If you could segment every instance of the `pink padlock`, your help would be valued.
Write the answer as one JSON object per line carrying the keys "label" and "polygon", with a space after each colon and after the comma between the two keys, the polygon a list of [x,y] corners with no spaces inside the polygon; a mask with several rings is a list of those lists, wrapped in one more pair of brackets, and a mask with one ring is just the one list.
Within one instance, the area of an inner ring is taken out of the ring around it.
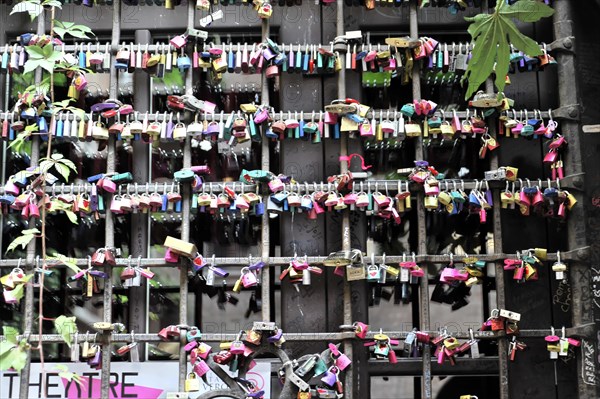
{"label": "pink padlock", "polygon": [[423,269],[421,267],[417,266],[416,267],[411,270],[410,269],[410,274],[414,277],[424,277],[425,274]]}
{"label": "pink padlock", "polygon": [[247,201],[240,195],[241,196],[237,196],[235,200],[235,204],[236,208],[242,210],[246,210],[250,207]]}
{"label": "pink padlock", "polygon": [[391,198],[377,192],[373,194],[373,198],[375,202],[379,208],[384,208],[388,207],[391,202]]}
{"label": "pink padlock", "polygon": [[565,206],[564,202],[562,203],[560,203],[558,209],[558,216],[562,217],[563,219],[566,215]]}
{"label": "pink padlock", "polygon": [[335,365],[342,371],[346,368],[351,364],[351,362],[350,358],[346,355],[340,352],[339,356],[335,358]]}
{"label": "pink padlock", "polygon": [[165,254],[164,258],[167,263],[178,263],[179,259],[179,255],[171,250],[170,248],[167,248]]}
{"label": "pink padlock", "polygon": [[[391,213],[392,217],[394,220],[395,224],[399,225],[400,223],[401,225],[401,217],[399,213],[394,206],[391,209]],[[391,207],[391,204],[390,205]]]}
{"label": "pink padlock", "polygon": [[105,191],[109,193],[113,193],[116,192],[117,188],[116,183],[109,178],[107,177],[103,177],[103,178],[99,180],[97,185],[103,189]]}
{"label": "pink padlock", "polygon": [[519,280],[523,279],[524,272],[525,268],[523,267],[520,267],[516,268],[513,275],[513,279],[515,280]]}
{"label": "pink padlock", "polygon": [[29,217],[38,218],[40,217],[39,207],[34,202],[30,202],[29,206],[28,204],[29,210]]}
{"label": "pink padlock", "polygon": [[272,180],[267,184],[272,192],[278,192],[284,189],[284,183],[278,178],[276,178]]}
{"label": "pink padlock", "polygon": [[269,65],[271,66],[267,67],[265,71],[267,78],[273,78],[279,75],[279,69],[277,65]]}
{"label": "pink padlock", "polygon": [[344,267],[339,266],[335,267],[333,274],[334,273],[336,275],[341,277],[345,277],[345,274]]}
{"label": "pink padlock", "polygon": [[324,118],[324,122],[328,124],[336,124],[338,121],[338,115],[330,112],[325,112]]}
{"label": "pink padlock", "polygon": [[308,211],[307,216],[309,220],[316,220],[318,216],[316,210],[313,208]]}
{"label": "pink padlock", "polygon": [[424,190],[426,195],[437,195],[440,193],[439,186],[440,185],[430,185],[429,183],[425,182],[424,185]]}
{"label": "pink padlock", "polygon": [[374,135],[373,128],[372,124],[368,122],[365,122],[361,124],[359,129],[360,131],[360,135],[363,137],[369,137]]}
{"label": "pink padlock", "polygon": [[194,373],[199,377],[201,377],[208,373],[210,369],[207,363],[202,360],[199,360],[194,364],[193,369]]}
{"label": "pink padlock", "polygon": [[257,364],[255,360],[253,358],[248,365],[248,370],[250,370],[254,368]]}
{"label": "pink padlock", "polygon": [[365,339],[368,332],[368,325],[359,321],[353,323],[354,330],[357,337],[361,339]]}
{"label": "pink padlock", "polygon": [[258,284],[258,280],[255,274],[252,272],[246,267],[241,269],[242,275],[241,280],[244,287],[244,288],[248,288],[256,286]]}
{"label": "pink padlock", "polygon": [[203,359],[207,359],[212,350],[211,346],[203,342],[202,341],[199,345],[197,350],[196,351],[199,357]]}
{"label": "pink padlock", "polygon": [[194,340],[188,343],[184,346],[184,350],[187,352],[189,352],[196,348],[198,346],[198,342]]}
{"label": "pink padlock", "polygon": [[461,270],[456,272],[454,276],[456,280],[462,281],[466,281],[470,276],[467,270]]}
{"label": "pink padlock", "polygon": [[382,69],[385,71],[392,71],[396,70],[397,67],[396,60],[395,58],[391,58],[389,64]]}
{"label": "pink padlock", "polygon": [[18,186],[10,179],[9,179],[4,186],[4,190],[6,194],[10,194],[11,195],[16,196],[19,194],[20,190]]}
{"label": "pink padlock", "polygon": [[110,211],[114,213],[119,214],[123,213],[121,209],[121,198],[120,196],[117,196],[113,197],[110,208]]}
{"label": "pink padlock", "polygon": [[544,203],[544,198],[542,193],[539,189],[534,196],[532,201],[532,205],[535,206],[540,205]]}
{"label": "pink padlock", "polygon": [[356,203],[357,198],[357,194],[353,192],[352,192],[350,193],[349,193],[344,196],[344,200],[343,200],[346,205],[351,205]]}
{"label": "pink padlock", "polygon": [[527,206],[531,205],[529,197],[526,194],[523,190],[521,192],[520,190],[519,196],[520,204]]}
{"label": "pink padlock", "polygon": [[185,34],[181,34],[181,35],[176,36],[171,39],[170,42],[171,45],[176,48],[179,49],[184,46],[187,42],[187,37]]}
{"label": "pink padlock", "polygon": [[543,160],[543,162],[548,163],[555,163],[558,157],[558,152],[554,150],[550,150],[545,156]]}
{"label": "pink padlock", "polygon": [[29,217],[29,205],[25,206],[24,206],[21,211],[21,215],[24,219],[28,219]]}
{"label": "pink padlock", "polygon": [[442,272],[440,276],[440,282],[448,283],[453,281],[457,278],[455,278],[456,273],[456,269],[447,267],[442,270]]}
{"label": "pink padlock", "polygon": [[487,219],[487,213],[485,209],[483,208],[481,208],[479,212],[480,219],[480,223],[482,224],[486,223]]}

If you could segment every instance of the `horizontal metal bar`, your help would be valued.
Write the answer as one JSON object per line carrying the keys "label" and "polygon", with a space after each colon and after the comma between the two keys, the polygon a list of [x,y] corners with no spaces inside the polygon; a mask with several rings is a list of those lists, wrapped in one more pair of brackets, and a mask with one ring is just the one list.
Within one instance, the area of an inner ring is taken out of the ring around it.
{"label": "horizontal metal bar", "polygon": [[[299,119],[306,121],[316,121],[324,116],[324,110],[300,111],[288,111],[272,111],[274,117],[292,118]],[[182,113],[167,112],[159,113],[142,113],[134,112],[134,114],[129,116],[129,120],[137,120],[142,117],[147,118],[149,122],[175,120],[181,117]],[[396,121],[400,119],[401,113],[397,110],[370,110],[365,117],[368,119],[378,119]],[[560,119],[567,118],[563,113],[556,110],[547,111],[533,110],[513,110],[519,118],[526,118],[530,115],[533,117],[536,112],[543,118],[549,118],[551,111],[553,117]],[[445,110],[439,110],[434,114],[439,117],[443,117],[452,118],[455,112],[458,118],[463,119],[476,114],[474,110],[461,111]],[[212,121],[225,122],[229,115],[239,113],[239,111],[228,113],[223,112],[212,114],[200,114],[198,119],[201,121]],[[6,120],[13,121],[20,118],[11,111],[0,111],[0,120]],[[61,113],[56,116],[62,120],[72,120],[77,117],[73,113],[67,112]],[[89,120],[89,112],[85,116],[85,121]],[[512,110],[508,115],[512,115]]]}
{"label": "horizontal metal bar", "polygon": [[[181,51],[168,43],[160,43],[144,45],[142,44],[133,44],[130,42],[123,42],[118,45],[112,45],[107,42],[103,43],[91,42],[84,42],[71,45],[55,45],[55,50],[69,52],[85,51],[100,52],[104,53],[109,50],[114,54],[123,49],[135,51],[161,52],[174,51]],[[219,49],[225,51],[242,51],[246,48],[249,52],[254,48],[265,45],[259,42],[249,43],[248,42],[224,43],[215,44],[209,42],[197,47],[199,51],[207,51],[212,48]],[[278,43],[277,46],[281,52],[297,51],[304,52],[316,51],[320,48],[333,52],[333,42],[327,43],[315,43],[293,44]],[[395,50],[395,47],[382,43],[362,43],[357,45],[351,44],[348,45],[348,49],[356,49],[356,51],[386,51]],[[464,51],[472,51],[473,45],[467,42],[461,42],[447,43],[439,42],[437,49],[456,53]],[[551,51],[556,49],[561,50],[566,49],[568,44],[574,40],[572,37],[561,39],[560,44],[554,42],[546,46],[546,51]],[[12,52],[16,51],[19,52],[23,49],[20,45],[14,44],[10,45],[0,46],[0,52],[8,51]],[[545,45],[542,43],[538,46],[543,50]]]}
{"label": "horizontal metal bar", "polygon": [[[354,332],[345,331],[343,332],[288,333],[284,333],[285,340],[291,342],[310,342],[314,341],[335,342],[349,339],[358,341]],[[157,334],[145,333],[112,333],[110,337],[110,342],[165,342]],[[202,342],[226,342],[233,341],[238,337],[238,333],[202,333]],[[91,341],[103,342],[103,333],[88,332],[71,333],[72,343],[77,338],[78,342]],[[363,342],[374,340],[374,335],[382,333],[393,339],[404,340],[411,331],[378,331],[369,332]],[[553,330],[549,329],[541,329],[519,330],[518,338],[541,338],[551,334]],[[504,332],[482,331],[473,331],[473,338],[481,340],[495,340],[507,336]],[[59,334],[43,334],[42,339],[44,343],[54,342],[59,343],[64,342],[63,336]],[[450,335],[458,339],[470,340],[471,336],[468,331],[447,331]],[[17,335],[17,340],[26,339],[30,342],[39,342],[39,334]],[[566,336],[578,335],[579,328],[566,328]],[[440,331],[427,331],[433,338],[439,335]],[[6,338],[0,335],[0,343]]]}
{"label": "horizontal metal bar", "polygon": [[[415,254],[415,261],[419,263],[449,263],[451,259],[456,263],[461,263],[461,255],[455,255],[445,254],[436,255],[424,254]],[[580,248],[564,252],[560,252],[561,261],[582,261],[589,258],[590,246]],[[222,266],[232,266],[247,265],[250,263],[248,255],[240,257],[214,257],[215,265]],[[518,255],[510,253],[496,253],[494,254],[468,254],[480,260],[488,262],[502,261],[509,258],[514,258]],[[140,266],[153,267],[177,267],[179,264],[165,262],[164,258],[139,258],[140,264]],[[408,253],[406,256],[398,255],[385,255],[385,264],[392,264],[412,260],[412,254]],[[295,257],[272,257],[268,259],[267,264],[271,266],[283,266],[288,265]],[[17,259],[0,259],[0,267],[16,267],[24,261]],[[327,256],[309,256],[305,258],[309,264],[318,265],[322,265]],[[69,258],[68,260],[80,267],[86,267],[88,264],[88,258]],[[129,266],[130,260],[126,258],[116,258],[117,267]],[[547,261],[552,262],[557,260],[557,253],[547,253]],[[375,263],[380,264],[384,262],[384,256],[378,255],[374,257]],[[131,258],[131,263],[137,266],[138,258]],[[210,255],[204,255],[206,261],[211,261]],[[367,255],[364,262],[369,263],[371,258]],[[59,264],[51,267],[64,267],[64,265]],[[253,257],[254,261],[259,258]]]}

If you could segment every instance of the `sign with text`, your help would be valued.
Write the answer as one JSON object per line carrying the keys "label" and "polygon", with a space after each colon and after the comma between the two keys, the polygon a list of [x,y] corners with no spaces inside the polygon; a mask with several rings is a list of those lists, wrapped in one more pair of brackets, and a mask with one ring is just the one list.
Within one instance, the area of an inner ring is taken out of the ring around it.
{"label": "sign with text", "polygon": [[[122,362],[111,362],[111,380],[109,396],[112,399],[130,398],[147,399],[162,399],[167,398],[167,392],[178,392],[178,362],[153,361],[136,363]],[[101,371],[93,370],[85,363],[66,363],[70,372],[76,373],[82,377],[82,384],[78,384],[59,377],[58,371],[53,369],[53,363],[45,363],[46,372],[45,381],[47,388],[47,399],[70,399],[97,398],[101,397],[100,389],[101,385]],[[256,366],[247,374],[246,378],[254,383],[260,389],[265,391],[265,399],[270,399],[271,364],[267,362],[257,362]],[[0,372],[0,399],[11,399],[19,397],[19,374],[15,372]],[[42,398],[41,385],[42,374],[39,363],[32,363],[29,385],[29,391],[27,397],[31,399]],[[201,380],[200,392],[189,392],[189,398],[194,399],[202,393],[212,390],[227,389],[226,385],[211,371],[207,375],[207,383]]]}

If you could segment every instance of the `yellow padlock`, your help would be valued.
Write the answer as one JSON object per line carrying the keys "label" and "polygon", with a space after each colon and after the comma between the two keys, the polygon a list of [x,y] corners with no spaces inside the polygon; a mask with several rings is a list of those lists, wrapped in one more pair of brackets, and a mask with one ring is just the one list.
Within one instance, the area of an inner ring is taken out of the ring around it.
{"label": "yellow padlock", "polygon": [[190,258],[194,258],[198,252],[196,247],[194,244],[169,236],[168,235],[163,245],[164,246],[170,248],[174,252],[181,255],[184,255]]}
{"label": "yellow padlock", "polygon": [[420,124],[416,123],[406,123],[405,126],[405,132],[407,137],[417,137],[421,136],[422,133]]}
{"label": "yellow padlock", "polygon": [[186,392],[196,392],[200,390],[200,380],[196,377],[195,373],[190,373],[185,381],[185,385],[184,388]]}
{"label": "yellow padlock", "polygon": [[96,123],[92,128],[92,137],[95,139],[102,140],[106,140],[109,138],[109,134],[108,130],[102,122],[96,122]]}
{"label": "yellow padlock", "polygon": [[438,205],[438,197],[436,196],[425,196],[424,201],[424,205],[426,209],[437,209]]}
{"label": "yellow padlock", "polygon": [[341,122],[340,131],[343,132],[347,132],[358,131],[359,129],[359,124],[349,118],[345,116],[341,118]]}
{"label": "yellow padlock", "polygon": [[567,191],[565,191],[565,192],[567,196],[567,209],[570,210],[571,210],[573,206],[577,203],[577,200],[574,195]]}
{"label": "yellow padlock", "polygon": [[541,260],[546,260],[547,258],[547,249],[543,248],[534,248],[534,255]]}

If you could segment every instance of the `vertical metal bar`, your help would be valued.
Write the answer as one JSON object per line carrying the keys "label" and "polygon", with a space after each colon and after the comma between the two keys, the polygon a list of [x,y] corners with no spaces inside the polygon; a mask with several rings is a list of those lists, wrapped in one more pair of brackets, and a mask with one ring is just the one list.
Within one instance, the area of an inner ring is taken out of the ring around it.
{"label": "vertical metal bar", "polygon": [[[146,332],[146,326],[147,312],[146,301],[148,294],[148,284],[144,281],[141,287],[129,287],[129,330],[138,333]],[[149,221],[148,213],[137,212],[131,215],[131,252],[133,259],[139,256],[147,257],[148,253]],[[149,156],[148,145],[140,141],[132,141],[133,150],[132,171],[134,182],[143,185],[149,181]],[[134,75],[133,89],[134,97],[134,109],[139,112],[145,112],[149,110],[150,86],[150,79],[148,74],[136,68]],[[139,45],[150,43],[151,35],[149,30],[135,30],[135,43]],[[144,359],[146,345],[140,345],[140,359]]]}
{"label": "vertical metal bar", "polygon": [[[190,217],[191,187],[188,185],[184,185],[182,195],[182,216],[181,239],[185,241],[190,241]],[[179,320],[180,324],[187,325],[188,294],[188,286],[187,267],[180,266],[180,289]],[[184,348],[186,341],[185,334],[181,334],[180,338],[179,359],[179,381],[178,383],[179,391],[183,391],[187,370],[187,354]],[[184,143],[183,156],[183,167],[187,168],[191,167],[191,138],[187,136]],[[187,29],[194,28],[195,2],[189,0],[187,12]],[[191,69],[186,73],[185,84],[185,91],[187,95],[193,95],[193,73]]]}
{"label": "vertical metal bar", "polygon": [[[508,373],[508,343],[505,337],[498,339],[499,385],[499,394],[501,399],[509,399]],[[495,206],[493,208],[493,253],[502,252],[503,243],[502,240],[502,225],[500,208],[500,195],[497,189],[493,194],[493,199]],[[505,286],[503,265],[499,262],[494,262],[495,270],[496,295],[497,305],[498,308],[505,308]],[[491,152],[490,159],[490,169],[497,169],[499,164],[498,152]],[[494,83],[492,79],[488,78],[485,83],[487,93],[494,94]],[[495,119],[488,127],[490,135],[496,138],[497,128]],[[489,8],[488,0],[483,0],[482,5],[483,12],[487,12]]]}
{"label": "vertical metal bar", "polygon": [[[350,284],[345,281],[343,295],[343,316],[344,324],[352,324],[352,293]],[[350,217],[349,212],[345,211],[342,217],[342,250],[351,250]],[[344,36],[344,0],[336,0],[337,8],[336,36]],[[353,368],[345,373],[346,398],[352,399],[354,392],[354,378],[358,371]],[[338,98],[345,98],[346,94],[344,57],[339,57],[342,63],[342,67],[338,74]],[[347,135],[343,134],[340,139],[340,157],[348,156],[348,139]],[[352,359],[353,356],[353,347],[351,341],[345,340],[343,344],[345,354]],[[340,173],[348,173],[348,164],[345,162],[340,162]]]}
{"label": "vertical metal bar", "polygon": [[[419,298],[420,330],[430,330],[429,289],[427,265],[424,265],[425,271],[425,277],[421,278],[419,290]],[[424,192],[419,192],[417,198],[418,234],[418,251],[421,255],[427,253],[427,246],[426,217],[424,205]],[[422,397],[428,399],[432,399],[431,372],[431,355],[429,346],[424,346],[422,357],[423,362],[422,377]],[[418,3],[414,0],[410,2],[409,26],[411,38],[418,39]],[[419,64],[415,62],[412,73],[412,85],[413,99],[421,99],[420,69]],[[415,142],[415,155],[416,159],[424,159],[425,155],[423,149],[423,138],[419,137]]]}
{"label": "vertical metal bar", "polygon": [[[597,306],[593,306],[593,296],[588,294],[592,289],[592,283],[590,274],[590,257],[570,265],[570,280],[572,296],[572,322],[574,326],[592,322],[596,322],[595,335],[589,339],[595,353],[592,357],[597,372],[597,335],[600,325],[600,310]],[[575,52],[557,52],[559,107],[576,106],[580,100],[578,89],[575,62]],[[569,142],[569,149],[564,156],[570,174],[584,173],[582,139],[579,124],[577,120],[563,120],[561,124],[561,132]],[[569,211],[568,228],[568,245],[569,249],[586,246],[588,233],[586,224],[582,221],[587,221],[583,193],[578,191],[570,193],[575,196],[579,203]],[[554,17],[554,40],[563,39],[566,48],[570,50],[582,50],[582,48],[573,49],[573,44],[568,38],[574,35],[573,30],[573,15],[574,5],[568,1],[556,1],[553,5],[555,10]],[[584,375],[584,356],[577,356],[578,398],[600,397],[598,385],[590,385]],[[580,178],[573,182],[575,187],[580,189],[584,187],[584,179]],[[569,116],[576,118],[580,115],[580,109],[572,109]],[[596,372],[596,382],[598,377]]]}
{"label": "vertical metal bar", "polygon": [[[269,217],[264,215],[261,222],[261,258],[267,265],[262,271],[261,291],[262,307],[262,321],[271,321],[271,291],[270,286],[271,282],[270,275],[270,265],[268,264],[270,252],[270,234]],[[269,139],[263,138],[261,145],[261,166],[262,170],[270,170]],[[261,100],[262,104],[269,104],[269,95],[268,80],[265,73],[263,74],[261,84]],[[262,19],[261,32],[263,43],[270,36],[270,30],[269,19]]]}
{"label": "vertical metal bar", "polygon": [[[34,292],[35,288],[31,285],[27,284],[25,290],[25,299],[24,324],[23,328],[24,334],[31,334],[32,330],[34,313]],[[20,373],[20,386],[19,399],[27,399],[29,395],[29,387],[31,363],[31,351],[26,351],[26,359],[25,366]],[[27,247],[27,255],[26,259],[25,272],[29,273],[33,271],[36,254],[36,248],[37,240],[33,239]],[[40,156],[40,137],[34,134],[32,142],[30,164],[31,166],[39,164]],[[37,20],[37,34],[41,35],[45,33],[45,12],[43,9]],[[37,68],[35,75],[35,82],[40,83],[42,79],[42,73],[41,68]],[[41,391],[45,393],[45,379],[40,376]],[[32,217],[29,221],[29,228],[35,228],[35,221]],[[39,324],[43,321],[39,319]],[[44,343],[38,343],[39,346]]]}
{"label": "vertical metal bar", "polygon": [[[102,399],[109,399],[111,354],[110,335],[105,333],[102,355],[101,392]],[[105,265],[104,270],[108,277],[105,279],[103,305],[104,309],[103,322],[112,322],[112,304],[113,288],[112,283],[113,275],[111,265]],[[121,0],[114,0],[113,7],[112,30],[111,45],[116,46],[120,43]],[[113,214],[108,209],[105,215],[105,247],[115,247],[114,236],[114,229],[115,227]],[[114,173],[116,170],[116,138],[112,136],[108,139],[107,150],[107,161],[106,169],[107,173]],[[110,98],[117,98],[118,88],[118,76],[115,68],[110,68],[110,81],[109,94]],[[108,195],[107,203],[112,202],[112,195]],[[111,55],[111,63],[114,62],[114,55]]]}

